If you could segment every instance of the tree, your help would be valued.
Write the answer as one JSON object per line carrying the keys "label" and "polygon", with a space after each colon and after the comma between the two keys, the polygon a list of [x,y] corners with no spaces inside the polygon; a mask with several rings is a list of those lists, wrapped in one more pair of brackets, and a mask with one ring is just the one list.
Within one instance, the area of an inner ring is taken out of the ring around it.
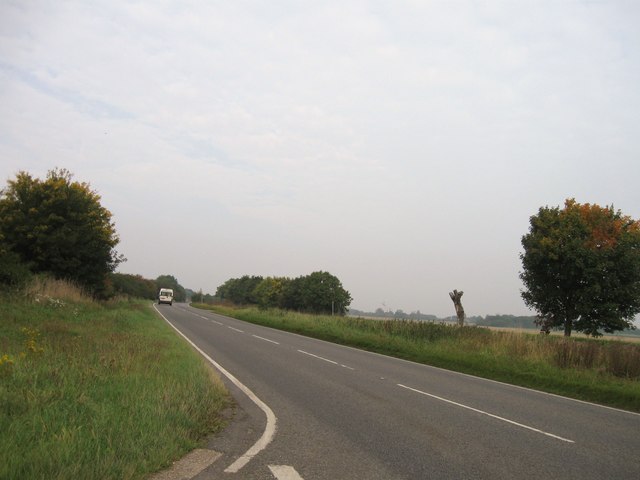
{"label": "tree", "polygon": [[277,308],[282,306],[283,302],[283,297],[286,284],[290,281],[288,278],[280,277],[266,277],[256,286],[253,293],[258,303],[261,308]]}
{"label": "tree", "polygon": [[216,292],[216,296],[222,300],[227,300],[240,305],[249,304],[258,304],[259,302],[255,292],[256,287],[262,282],[263,278],[260,276],[251,276],[245,275],[239,279],[233,278],[226,281],[223,285],[219,286]]}
{"label": "tree", "polygon": [[634,220],[611,207],[577,203],[574,199],[567,199],[563,209],[546,207],[540,208],[538,214],[531,217],[529,233],[522,237],[523,252],[520,256],[523,266],[520,276],[525,288],[521,293],[526,305],[536,310],[539,314],[538,321],[544,328],[564,328],[564,336],[570,336],[573,329],[594,336],[601,335],[601,330],[608,333],[634,327],[632,323],[634,316],[640,312],[640,222]]}
{"label": "tree", "polygon": [[110,212],[100,204],[100,197],[88,184],[72,181],[72,175],[67,169],[55,169],[49,171],[45,180],[34,178],[26,172],[19,172],[14,180],[9,180],[7,187],[0,192],[0,235],[4,237],[4,245],[35,273],[47,272],[55,277],[74,281],[96,295],[104,294],[106,277],[125,258],[114,250],[119,241]]}
{"label": "tree", "polygon": [[464,326],[465,314],[461,301],[461,297],[463,296],[464,291],[458,291],[454,289],[453,292],[449,292],[449,295],[454,304],[458,321],[458,326]]}
{"label": "tree", "polygon": [[339,279],[328,272],[318,271],[304,277],[300,277],[298,295],[298,307],[297,309],[313,313],[319,313],[345,315],[347,311],[352,299],[348,291],[344,289]]}
{"label": "tree", "polygon": [[4,237],[0,233],[0,284],[19,289],[27,283],[31,275],[31,273],[25,263],[23,263],[18,255],[10,250],[4,241]]}

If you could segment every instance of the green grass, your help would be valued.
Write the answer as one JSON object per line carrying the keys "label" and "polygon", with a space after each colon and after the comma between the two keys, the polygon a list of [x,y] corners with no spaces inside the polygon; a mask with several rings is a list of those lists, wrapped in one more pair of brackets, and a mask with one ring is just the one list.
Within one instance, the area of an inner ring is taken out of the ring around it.
{"label": "green grass", "polygon": [[0,298],[0,446],[0,478],[29,478],[65,479],[72,478],[129,479],[142,478],[167,466],[187,452],[200,445],[206,436],[222,427],[220,412],[228,405],[229,397],[220,380],[195,352],[189,348],[147,304],[136,302],[116,302],[106,305],[76,299],[69,301],[31,292],[28,298]]}
{"label": "green grass", "polygon": [[201,308],[209,308],[219,313],[250,322],[413,361],[588,401],[640,412],[640,345],[608,340],[582,339],[566,339],[561,337],[509,332],[500,332],[478,327],[459,327],[449,325],[397,320],[372,320],[359,318],[310,315],[276,310],[261,310],[257,308],[195,305]]}

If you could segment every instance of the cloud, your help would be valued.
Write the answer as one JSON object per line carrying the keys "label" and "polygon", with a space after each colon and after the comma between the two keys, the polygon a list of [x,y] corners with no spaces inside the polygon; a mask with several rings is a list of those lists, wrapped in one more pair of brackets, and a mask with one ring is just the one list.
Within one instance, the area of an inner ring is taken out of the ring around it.
{"label": "cloud", "polygon": [[[616,206],[639,218],[640,195],[632,180],[639,175],[640,107],[639,8],[627,3],[394,2],[393,6],[372,2],[273,3],[149,2],[48,3],[0,5],[0,171],[5,179],[21,168],[42,176],[52,166],[65,166],[99,190],[115,217],[130,271],[147,275],[172,273],[186,285],[211,291],[232,275],[252,274],[301,275],[320,268],[338,275],[354,297],[354,306],[375,309],[383,299],[395,308],[443,314],[452,310],[447,291],[463,288],[470,313],[524,313],[518,277],[520,240],[530,216],[543,204],[561,204],[566,197]],[[158,251],[180,252],[168,265],[158,265]]]}

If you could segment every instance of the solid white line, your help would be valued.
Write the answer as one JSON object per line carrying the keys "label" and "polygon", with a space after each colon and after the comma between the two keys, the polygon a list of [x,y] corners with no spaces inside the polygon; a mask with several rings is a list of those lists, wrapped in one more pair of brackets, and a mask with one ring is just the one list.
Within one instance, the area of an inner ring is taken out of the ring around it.
{"label": "solid white line", "polygon": [[529,426],[495,415],[469,406],[428,393],[401,384],[397,384],[398,386],[417,393],[463,408],[503,421],[547,436],[569,443],[575,443],[573,440],[567,439]]}
{"label": "solid white line", "polygon": [[279,480],[304,480],[293,467],[284,465],[280,466],[281,465],[268,465],[269,468],[274,476]]}
{"label": "solid white line", "polygon": [[229,372],[216,362],[197,346],[170,322],[154,305],[154,309],[160,314],[162,318],[206,359],[213,365],[223,374],[238,388],[250,398],[265,414],[267,418],[266,426],[262,435],[255,444],[226,469],[224,473],[236,473],[250,461],[253,457],[266,448],[269,443],[273,440],[276,430],[277,419],[273,411],[248,388]]}
{"label": "solid white line", "polygon": [[278,345],[280,345],[280,343],[263,337],[256,335],[252,335],[253,337],[272,343]]}
{"label": "solid white line", "polygon": [[230,326],[228,326],[228,328],[235,331],[240,333],[244,333],[244,331]]}
{"label": "solid white line", "polygon": [[312,357],[337,365],[340,365],[336,362],[319,356],[302,350],[296,350],[299,352]]}

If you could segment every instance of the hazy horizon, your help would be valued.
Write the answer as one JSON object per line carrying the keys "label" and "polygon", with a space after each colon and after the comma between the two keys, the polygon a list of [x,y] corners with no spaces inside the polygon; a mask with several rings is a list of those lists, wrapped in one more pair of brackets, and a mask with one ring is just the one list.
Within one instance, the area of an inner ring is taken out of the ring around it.
{"label": "hazy horizon", "polygon": [[0,4],[0,179],[3,185],[21,169],[41,178],[54,166],[66,168],[101,194],[103,206],[111,211],[121,240],[117,250],[129,259],[118,271],[154,278],[162,274],[173,274],[184,287],[211,293],[227,279],[247,275],[298,277],[321,269],[337,276],[353,297],[352,307],[359,310],[400,309],[445,317],[456,314],[448,292],[462,289],[466,315],[531,314],[520,297],[520,239],[540,207],[562,205],[566,198],[616,207],[636,219],[640,218],[640,28],[640,4],[624,1],[598,2],[374,2],[148,2],[134,2],[4,2]]}

